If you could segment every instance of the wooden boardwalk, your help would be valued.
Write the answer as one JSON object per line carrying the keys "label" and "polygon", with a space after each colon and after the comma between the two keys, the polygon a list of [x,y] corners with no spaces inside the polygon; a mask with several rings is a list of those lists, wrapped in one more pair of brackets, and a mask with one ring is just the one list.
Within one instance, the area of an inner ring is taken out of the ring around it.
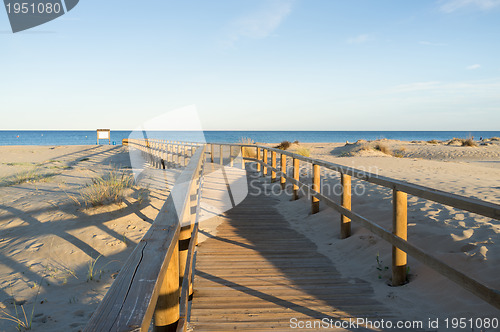
{"label": "wooden boardwalk", "polygon": [[[337,320],[343,318],[392,318],[392,314],[380,303],[373,299],[373,290],[367,282],[356,278],[343,278],[328,258],[317,252],[317,247],[312,241],[290,227],[288,222],[276,209],[277,199],[263,195],[256,196],[254,191],[249,188],[249,193],[243,202],[227,212],[221,218],[225,220],[217,227],[217,235],[210,237],[198,247],[194,288],[195,292],[191,308],[190,326],[196,331],[250,330],[257,331],[269,331],[294,330],[290,320],[294,318],[301,322],[319,320],[324,318]],[[350,331],[353,329],[332,329],[340,331]]]}

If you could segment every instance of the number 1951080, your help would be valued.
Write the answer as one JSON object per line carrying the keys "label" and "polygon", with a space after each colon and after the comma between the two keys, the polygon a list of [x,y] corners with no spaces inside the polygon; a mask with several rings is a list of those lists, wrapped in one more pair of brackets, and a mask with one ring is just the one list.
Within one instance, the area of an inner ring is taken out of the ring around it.
{"label": "number 1951080", "polygon": [[51,14],[55,13],[56,14],[60,13],[62,9],[60,3],[53,3],[47,2],[49,3],[40,3],[36,4],[32,3],[7,3],[6,6],[8,14],[14,13],[15,14]]}

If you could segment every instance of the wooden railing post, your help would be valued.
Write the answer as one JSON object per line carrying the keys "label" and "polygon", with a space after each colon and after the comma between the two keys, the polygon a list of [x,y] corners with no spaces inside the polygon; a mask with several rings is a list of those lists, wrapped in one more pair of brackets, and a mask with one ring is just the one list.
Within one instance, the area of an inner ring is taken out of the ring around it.
{"label": "wooden railing post", "polygon": [[271,151],[271,167],[275,169],[272,169],[271,172],[271,182],[275,182],[276,180],[276,172],[273,170],[276,169],[276,153],[275,151]]}
{"label": "wooden railing post", "polygon": [[264,164],[262,170],[262,174],[263,176],[267,176],[267,172],[268,168],[266,166],[268,163],[268,153],[267,149],[264,148],[263,151],[263,162]]}
{"label": "wooden railing post", "polygon": [[210,144],[211,151],[210,153],[210,157],[211,163],[214,163],[214,145],[212,144]]}
{"label": "wooden railing post", "polygon": [[261,171],[261,163],[260,165],[261,157],[261,150],[258,146],[256,149],[257,159],[258,163],[257,161],[257,167],[256,171],[259,172]]}
{"label": "wooden railing post", "polygon": [[[407,241],[407,193],[393,189],[393,234]],[[407,280],[407,254],[395,246],[393,246],[392,253],[392,285],[397,286],[405,284]]]}
{"label": "wooden railing post", "polygon": [[241,150],[242,165],[242,169],[245,169],[245,161],[244,157],[245,159],[244,153],[245,149],[242,145]]}
{"label": "wooden railing post", "polygon": [[[293,179],[297,181],[299,181],[299,169],[300,165],[299,163],[299,159],[293,158]],[[299,193],[298,195],[299,187],[295,182],[293,185],[293,200],[298,200],[299,198]]]}
{"label": "wooden railing post", "polygon": [[[343,173],[341,173],[341,182],[342,188],[341,203],[342,207],[351,210],[351,176]],[[340,238],[343,239],[350,237],[351,233],[351,220],[344,215],[341,214],[340,226]]]}
{"label": "wooden railing post", "polygon": [[[287,168],[286,155],[282,154],[281,155],[280,160],[281,168],[281,172],[285,174],[287,173]],[[280,178],[281,188],[284,190],[286,186],[286,179],[282,174]]]}
{"label": "wooden railing post", "polygon": [[160,289],[154,315],[154,331],[169,331],[167,332],[175,331],[180,317],[179,298],[180,293],[179,272],[179,246],[176,244],[169,263],[168,268]]}
{"label": "wooden railing post", "polygon": [[[316,191],[317,192],[321,192],[320,179],[321,179],[320,174],[320,166],[315,164],[312,165],[313,169],[312,190]],[[311,196],[311,213],[314,214],[319,212],[319,199],[313,196],[312,198]]]}
{"label": "wooden railing post", "polygon": [[188,162],[188,150],[187,145],[184,145],[183,148],[183,158],[184,164],[182,165],[187,166]]}
{"label": "wooden railing post", "polygon": [[229,154],[230,162],[230,166],[233,167],[233,148],[231,144],[229,147]]}
{"label": "wooden railing post", "polygon": [[223,145],[220,145],[220,164],[222,167],[223,163]]}

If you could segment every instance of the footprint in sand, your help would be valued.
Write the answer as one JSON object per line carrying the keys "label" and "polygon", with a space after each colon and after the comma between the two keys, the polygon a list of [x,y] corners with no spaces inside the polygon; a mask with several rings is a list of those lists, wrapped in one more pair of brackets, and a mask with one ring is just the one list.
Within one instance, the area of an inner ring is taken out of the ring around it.
{"label": "footprint in sand", "polygon": [[474,233],[474,230],[472,229],[469,229],[462,231],[462,235],[450,234],[453,240],[456,241],[456,242],[465,240],[471,238]]}
{"label": "footprint in sand", "polygon": [[25,247],[26,250],[31,252],[35,252],[39,250],[44,244],[40,243],[32,243],[34,244],[30,244]]}
{"label": "footprint in sand", "polygon": [[114,240],[116,241],[111,241],[106,243],[106,245],[110,246],[114,246],[122,244],[123,242],[119,240]]}

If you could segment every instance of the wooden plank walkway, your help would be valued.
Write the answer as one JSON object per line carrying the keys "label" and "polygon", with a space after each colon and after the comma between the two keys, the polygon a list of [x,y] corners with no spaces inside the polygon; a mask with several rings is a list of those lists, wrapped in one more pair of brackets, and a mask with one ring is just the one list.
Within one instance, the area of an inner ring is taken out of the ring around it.
{"label": "wooden plank walkway", "polygon": [[[369,318],[373,320],[393,318],[391,313],[380,303],[373,299],[373,290],[367,282],[356,278],[343,278],[328,258],[317,252],[317,246],[306,237],[290,227],[288,222],[276,209],[276,198],[256,194],[256,189],[249,188],[249,193],[245,200],[222,216],[224,220],[217,228],[217,235],[210,237],[198,247],[194,293],[191,309],[190,325],[194,331],[219,331],[230,330],[277,331],[298,330],[292,328],[290,321],[293,317],[302,322],[322,319]],[[332,329],[336,331],[350,331],[353,329]]]}

